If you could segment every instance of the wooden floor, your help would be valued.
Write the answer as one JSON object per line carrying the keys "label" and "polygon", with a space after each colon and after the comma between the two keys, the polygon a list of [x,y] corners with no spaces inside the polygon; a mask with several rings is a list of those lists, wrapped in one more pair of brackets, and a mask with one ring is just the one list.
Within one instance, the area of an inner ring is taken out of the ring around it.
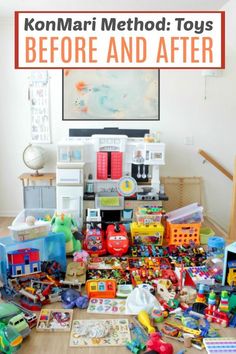
{"label": "wooden floor", "polygon": [[[36,332],[34,327],[30,336],[24,340],[22,347],[18,353],[21,354],[27,354],[31,353],[36,354],[50,354],[54,353],[61,354],[77,354],[78,352],[82,354],[117,354],[117,350],[120,354],[126,354],[131,353],[129,350],[123,347],[103,347],[97,348],[93,347],[84,349],[85,348],[70,348],[69,343],[70,333],[42,333]],[[74,319],[105,318],[112,318],[112,316],[96,315],[87,314],[86,310],[80,310],[76,309],[74,312]],[[9,235],[8,224],[9,226],[14,218],[0,218],[0,236],[5,236]],[[217,325],[214,325],[214,327],[219,329],[219,333],[223,336],[228,337],[236,337],[236,330],[228,328],[224,329]],[[176,353],[183,348],[183,344],[171,339],[166,339],[166,341],[172,343],[174,347],[174,353]],[[190,353],[194,354],[201,353],[206,353],[206,350],[200,351],[194,348],[186,349],[186,353]],[[60,303],[57,303],[49,306],[47,306],[53,308],[61,308]],[[219,229],[214,231],[219,235],[221,235],[221,230]],[[211,223],[207,222],[208,225],[212,225]],[[120,316],[123,318],[128,316]]]}

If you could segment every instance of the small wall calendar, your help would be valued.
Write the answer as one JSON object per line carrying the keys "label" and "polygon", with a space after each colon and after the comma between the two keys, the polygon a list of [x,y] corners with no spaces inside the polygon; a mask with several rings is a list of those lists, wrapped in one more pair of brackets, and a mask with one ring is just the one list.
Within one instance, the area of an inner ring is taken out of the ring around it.
{"label": "small wall calendar", "polygon": [[30,77],[29,92],[29,96],[31,115],[31,141],[35,143],[51,143],[50,119],[49,102],[49,82],[48,71],[42,70],[33,70]]}

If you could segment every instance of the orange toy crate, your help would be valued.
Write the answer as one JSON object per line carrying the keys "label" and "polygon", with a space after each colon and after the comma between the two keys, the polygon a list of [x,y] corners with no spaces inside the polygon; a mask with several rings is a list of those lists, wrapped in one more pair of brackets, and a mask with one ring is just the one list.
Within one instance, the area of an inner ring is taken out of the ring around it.
{"label": "orange toy crate", "polygon": [[201,224],[172,224],[167,221],[165,230],[166,228],[165,242],[170,245],[177,245],[190,244],[190,242],[192,242],[196,244],[200,244],[200,230]]}

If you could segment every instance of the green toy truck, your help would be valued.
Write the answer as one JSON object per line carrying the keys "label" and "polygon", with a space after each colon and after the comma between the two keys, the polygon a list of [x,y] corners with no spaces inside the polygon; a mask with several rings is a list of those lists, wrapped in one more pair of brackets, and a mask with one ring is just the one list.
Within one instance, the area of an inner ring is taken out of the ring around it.
{"label": "green toy truck", "polygon": [[9,325],[5,325],[4,323],[0,322],[0,352],[3,353],[8,354],[15,353],[21,346],[22,341],[23,339],[21,335],[11,326]]}
{"label": "green toy truck", "polygon": [[16,306],[14,304],[8,303],[0,303],[0,322],[4,323],[6,325],[10,325],[24,338],[29,335],[30,331],[30,329],[28,323],[26,322],[24,313]]}

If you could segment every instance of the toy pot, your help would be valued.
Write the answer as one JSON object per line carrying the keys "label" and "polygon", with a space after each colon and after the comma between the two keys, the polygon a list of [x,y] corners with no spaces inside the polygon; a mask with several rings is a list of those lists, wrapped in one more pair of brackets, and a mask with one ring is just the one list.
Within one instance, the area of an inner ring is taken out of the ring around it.
{"label": "toy pot", "polygon": [[151,334],[149,333],[154,333],[156,331],[154,327],[151,326],[150,319],[148,314],[145,310],[141,310],[138,314],[138,321],[146,328],[147,328],[148,333]]}

